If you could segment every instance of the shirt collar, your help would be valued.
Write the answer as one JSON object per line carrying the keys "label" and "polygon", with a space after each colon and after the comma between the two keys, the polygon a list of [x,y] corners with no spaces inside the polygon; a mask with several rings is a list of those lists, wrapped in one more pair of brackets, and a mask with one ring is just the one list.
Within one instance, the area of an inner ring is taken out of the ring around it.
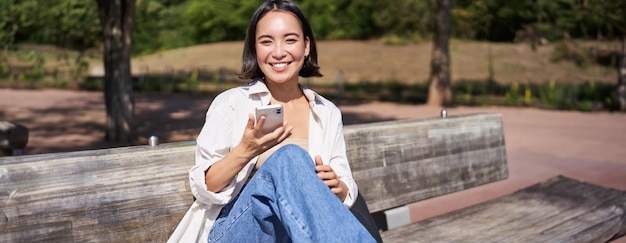
{"label": "shirt collar", "polygon": [[[255,95],[259,95],[264,105],[268,105],[271,99],[271,94],[265,83],[260,80],[262,79],[257,79],[252,81],[247,84],[248,96],[251,97]],[[317,105],[323,105],[321,99],[318,94],[314,91],[301,84],[299,84],[300,89],[302,90],[305,96],[309,102],[310,106],[313,109]]]}

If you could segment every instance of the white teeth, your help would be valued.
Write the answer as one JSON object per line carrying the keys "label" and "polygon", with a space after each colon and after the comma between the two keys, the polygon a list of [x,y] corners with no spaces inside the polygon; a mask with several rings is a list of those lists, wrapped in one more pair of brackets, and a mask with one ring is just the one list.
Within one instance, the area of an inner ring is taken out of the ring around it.
{"label": "white teeth", "polygon": [[271,65],[275,67],[278,68],[282,68],[288,65],[288,63],[278,63]]}

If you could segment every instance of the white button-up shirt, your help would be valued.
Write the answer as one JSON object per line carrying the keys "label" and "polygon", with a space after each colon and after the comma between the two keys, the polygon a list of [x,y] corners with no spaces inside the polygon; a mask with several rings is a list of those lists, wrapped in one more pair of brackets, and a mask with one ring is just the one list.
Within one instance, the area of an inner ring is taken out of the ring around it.
{"label": "white button-up shirt", "polygon": [[[210,225],[214,221],[222,207],[229,202],[238,194],[245,183],[257,160],[258,156],[249,161],[231,182],[231,183],[219,192],[215,193],[208,190],[205,183],[205,171],[214,163],[220,160],[236,146],[240,143],[245,128],[247,124],[249,114],[254,114],[255,108],[270,103],[271,95],[266,85],[260,81],[253,81],[245,85],[225,91],[215,98],[207,111],[205,123],[197,139],[197,144],[195,165],[190,171],[190,179],[191,191],[197,200],[192,207],[203,206],[208,212],[207,216]],[[324,164],[330,165],[340,180],[344,182],[348,188],[348,194],[343,203],[348,208],[352,206],[358,192],[346,157],[345,144],[342,130],[343,124],[340,110],[331,102],[306,87],[301,86],[304,94],[309,102],[311,109],[309,125],[308,151],[313,161],[316,155],[320,155]]]}

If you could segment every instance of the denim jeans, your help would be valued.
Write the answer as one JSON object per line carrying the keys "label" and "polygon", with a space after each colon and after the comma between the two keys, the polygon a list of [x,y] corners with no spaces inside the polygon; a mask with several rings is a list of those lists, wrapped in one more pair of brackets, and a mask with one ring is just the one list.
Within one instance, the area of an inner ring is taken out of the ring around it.
{"label": "denim jeans", "polygon": [[305,150],[295,145],[286,145],[269,157],[237,197],[223,208],[208,237],[208,242],[376,242],[364,227],[330,190],[316,174],[314,162]]}

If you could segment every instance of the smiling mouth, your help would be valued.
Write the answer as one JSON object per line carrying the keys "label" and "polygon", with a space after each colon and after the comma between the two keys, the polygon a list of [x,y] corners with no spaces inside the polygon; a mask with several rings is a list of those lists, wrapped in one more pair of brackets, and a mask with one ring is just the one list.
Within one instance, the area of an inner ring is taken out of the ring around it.
{"label": "smiling mouth", "polygon": [[269,64],[273,67],[278,68],[283,68],[290,64],[292,62],[285,62],[281,63],[275,63]]}

